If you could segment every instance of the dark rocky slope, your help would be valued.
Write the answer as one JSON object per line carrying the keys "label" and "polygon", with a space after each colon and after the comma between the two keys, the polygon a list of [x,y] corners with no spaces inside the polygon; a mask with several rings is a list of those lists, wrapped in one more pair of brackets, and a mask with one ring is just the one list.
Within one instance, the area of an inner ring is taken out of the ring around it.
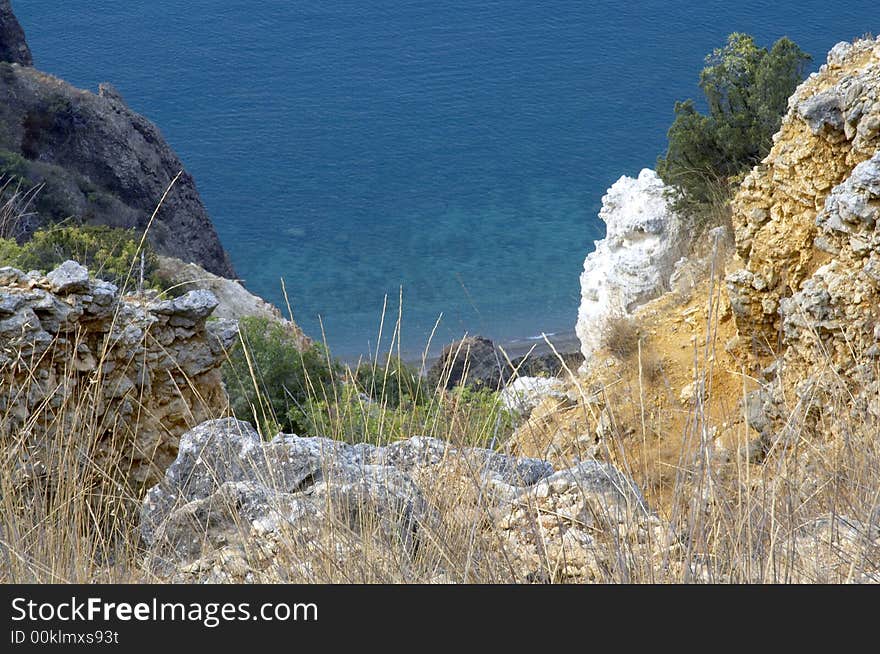
{"label": "dark rocky slope", "polygon": [[149,232],[149,239],[160,253],[198,264],[215,274],[230,277],[235,273],[201,200],[193,179],[152,122],[130,110],[118,92],[109,84],[101,84],[97,94],[75,88],[64,81],[32,68],[30,54],[8,0],[0,0],[0,135],[0,173],[23,178],[30,184],[44,184],[36,205],[37,215],[18,226],[13,236],[24,240],[40,225],[71,217],[89,223],[144,230],[163,193],[179,171],[183,171],[162,205]]}
{"label": "dark rocky slope", "polygon": [[29,66],[33,64],[31,53],[25,39],[24,33],[12,10],[9,0],[0,0],[0,61],[4,61]]}

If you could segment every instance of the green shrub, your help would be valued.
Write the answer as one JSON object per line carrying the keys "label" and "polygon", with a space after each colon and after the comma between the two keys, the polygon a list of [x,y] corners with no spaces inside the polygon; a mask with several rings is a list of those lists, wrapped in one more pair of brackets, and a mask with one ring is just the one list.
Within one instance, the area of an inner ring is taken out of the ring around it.
{"label": "green shrub", "polygon": [[367,361],[359,363],[353,374],[354,381],[359,390],[374,401],[393,407],[410,407],[428,402],[428,396],[424,388],[425,382],[421,379],[418,369],[413,366],[407,364],[395,356],[391,356],[384,363]]}
{"label": "green shrub", "polygon": [[301,434],[314,433],[314,421],[310,416],[317,410],[316,405],[334,400],[341,367],[329,358],[325,349],[317,344],[302,352],[297,348],[296,341],[282,325],[264,318],[248,317],[239,322],[241,343],[233,349],[223,367],[223,374],[233,413],[242,420],[257,421],[266,436],[274,435],[279,430]]}
{"label": "green shrub", "polygon": [[467,387],[457,387],[451,390],[435,389],[421,396],[421,402],[393,406],[388,402],[370,399],[355,383],[344,383],[337,386],[337,394],[324,400],[310,398],[304,406],[309,426],[307,433],[351,443],[368,443],[381,445],[419,435],[431,436],[459,445],[485,447],[498,446],[511,436],[515,427],[515,419],[504,407],[497,392]]}
{"label": "green shrub", "polygon": [[416,369],[393,356],[380,361],[363,363],[350,370],[331,358],[324,346],[316,345],[302,353],[285,327],[268,319],[249,317],[239,321],[241,343],[230,352],[222,373],[235,417],[258,424],[265,437],[271,437],[280,431],[306,436],[319,436],[352,443],[384,444],[417,435],[433,436],[459,444],[486,446],[503,442],[513,433],[514,419],[505,409],[497,392],[459,387],[452,390],[426,389]]}
{"label": "green shrub", "polygon": [[[35,232],[30,241],[17,248],[6,246],[0,249],[0,265],[11,265],[24,270],[38,270],[49,271],[67,259],[75,260],[88,268],[93,276],[109,281],[121,287],[128,281],[127,288],[133,288],[140,275],[139,237],[134,231],[103,226],[57,226]],[[145,242],[144,249],[144,277],[146,286],[156,286],[155,274],[158,265],[156,255]]]}
{"label": "green shrub", "polygon": [[0,177],[5,178],[11,177],[23,180],[23,185],[29,186],[27,177],[28,169],[27,160],[17,153],[4,149],[0,149]]}
{"label": "green shrub", "polygon": [[23,249],[12,239],[8,239],[0,238],[0,267],[11,265],[17,268],[16,264],[20,257]]}
{"label": "green shrub", "polygon": [[725,46],[714,50],[706,59],[706,66],[701,72],[699,85],[705,96],[709,111],[708,116],[700,113],[692,100],[676,103],[674,121],[668,132],[668,148],[665,156],[658,158],[657,172],[666,183],[677,187],[681,192],[680,202],[693,206],[716,204],[720,192],[725,194],[730,178],[755,165],[770,151],[773,134],[778,130],[790,96],[804,76],[810,57],[788,38],[782,37],[768,50],[757,46],[751,36],[741,33],[732,33]]}

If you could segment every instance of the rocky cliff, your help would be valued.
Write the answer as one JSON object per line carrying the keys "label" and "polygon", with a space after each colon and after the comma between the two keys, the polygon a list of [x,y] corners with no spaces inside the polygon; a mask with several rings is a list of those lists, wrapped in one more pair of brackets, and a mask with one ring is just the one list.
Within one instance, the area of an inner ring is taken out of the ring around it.
{"label": "rocky cliff", "polygon": [[[534,390],[544,395],[507,445],[513,455],[546,458],[559,467],[572,460],[596,457],[630,471],[649,502],[673,515],[686,505],[692,529],[719,525],[736,515],[743,525],[759,514],[786,525],[770,538],[756,540],[747,565],[754,565],[757,551],[774,551],[772,566],[792,566],[792,580],[879,581],[880,511],[877,501],[877,435],[880,431],[880,91],[880,40],[865,39],[835,45],[824,65],[797,88],[769,155],[745,177],[732,202],[733,244],[717,230],[709,231],[710,243],[691,243],[706,254],[676,267],[676,288],[632,311],[637,326],[629,353],[593,350],[594,365],[561,387]],[[718,557],[724,537],[706,534],[701,556]],[[744,540],[738,535],[725,542],[742,548]],[[739,579],[769,577],[739,571]]]}
{"label": "rocky cliff", "polygon": [[26,42],[24,32],[14,14],[9,0],[0,0],[0,62],[17,63],[26,66],[33,65],[32,55]]}
{"label": "rocky cliff", "polygon": [[[144,499],[141,511],[141,534],[145,546],[144,571],[146,581],[282,583],[371,581],[376,582],[466,583],[480,577],[499,583],[597,582],[630,580],[642,569],[654,569],[651,579],[722,581],[730,577],[707,559],[691,567],[680,560],[689,537],[682,527],[652,511],[636,483],[616,466],[591,459],[558,469],[544,460],[512,456],[427,437],[415,437],[381,446],[280,434],[267,443],[245,422],[225,419],[205,422],[181,437],[178,457]],[[793,582],[879,581],[876,560],[870,560],[853,573],[851,561],[880,544],[878,529],[836,514],[799,523],[784,547],[779,547],[777,563]]]}
{"label": "rocky cliff", "polygon": [[179,172],[183,171],[159,210],[147,236],[160,253],[197,263],[215,274],[231,277],[234,271],[197,191],[194,180],[151,121],[132,111],[118,92],[109,84],[101,84],[97,94],[75,88],[59,79],[32,68],[28,49],[8,2],[0,4],[0,116],[0,172],[24,179],[27,185],[44,184],[35,205],[39,215],[13,235],[22,240],[43,223],[73,217],[88,223],[130,228],[143,232],[168,186]]}
{"label": "rocky cliff", "polygon": [[797,434],[833,435],[849,433],[855,424],[868,425],[880,417],[880,380],[875,363],[880,351],[880,151],[880,42],[868,39],[835,45],[823,66],[796,90],[769,156],[746,178],[732,205],[738,258],[726,280],[740,340],[735,345],[759,367],[770,366],[761,375],[766,381],[751,399],[765,440],[790,442]]}
{"label": "rocky cliff", "polygon": [[837,237],[846,236],[852,243],[845,249],[860,256],[869,256],[870,244],[857,242],[859,237],[848,238],[862,220],[848,212],[842,214],[836,198],[843,189],[834,190],[851,176],[858,164],[874,156],[880,144],[880,69],[876,42],[867,40],[852,44],[840,43],[829,53],[827,63],[800,86],[789,100],[789,109],[767,158],[747,176],[732,204],[737,250],[745,266],[728,278],[738,326],[775,348],[781,325],[780,300],[790,296],[823,265],[833,258],[849,257],[848,251],[841,253]]}
{"label": "rocky cliff", "polygon": [[152,300],[147,297],[121,296],[113,284],[90,278],[87,269],[70,260],[46,276],[0,267],[0,439],[6,453],[15,452],[12,475],[22,483],[32,483],[42,478],[51,483],[60,455],[73,456],[84,484],[96,476],[127,484],[136,492],[159,479],[176,455],[179,436],[195,424],[224,413],[228,405],[219,370],[225,352],[237,335],[233,321],[207,321],[218,302],[208,291],[194,291],[173,300]]}
{"label": "rocky cliff", "polygon": [[634,309],[668,289],[669,278],[684,249],[685,234],[679,218],[671,206],[667,193],[668,189],[653,170],[643,169],[637,178],[623,176],[610,187],[603,199],[599,216],[606,224],[606,236],[595,244],[595,248],[586,258],[580,279],[581,297],[576,329],[584,357],[588,360],[600,346],[604,325],[611,318],[629,315]]}

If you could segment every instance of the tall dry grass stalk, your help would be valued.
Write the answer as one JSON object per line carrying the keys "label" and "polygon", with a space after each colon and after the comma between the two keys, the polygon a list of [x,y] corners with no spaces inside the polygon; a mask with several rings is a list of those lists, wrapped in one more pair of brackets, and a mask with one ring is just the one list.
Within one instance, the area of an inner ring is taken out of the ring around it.
{"label": "tall dry grass stalk", "polygon": [[34,201],[42,188],[42,184],[31,188],[24,188],[21,181],[11,177],[0,176],[0,239],[18,239],[27,231],[29,219],[33,218],[35,214],[31,211]]}
{"label": "tall dry grass stalk", "polygon": [[[691,407],[668,504],[655,509],[661,530],[648,531],[645,540],[627,538],[639,530],[645,514],[633,511],[631,525],[595,536],[601,559],[607,562],[598,581],[610,583],[739,583],[838,582],[879,579],[880,558],[872,534],[880,517],[880,452],[877,423],[868,418],[853,424],[829,447],[804,432],[784,443],[771,443],[766,460],[759,465],[735,454],[720,464],[710,417],[711,403],[735,399],[714,397],[711,391],[717,350],[717,306],[723,289],[717,284],[711,289],[706,341],[694,344],[695,380],[709,389]],[[104,424],[97,408],[103,400],[99,382],[92,392],[66,393],[75,372],[71,367],[19,429],[9,401],[0,418],[0,582],[157,582],[142,566],[144,553],[139,539],[136,508],[141,498],[122,482],[128,471],[132,425]],[[375,513],[328,505],[324,522],[308,529],[291,526],[273,557],[277,581],[357,583],[446,582],[478,583],[551,582],[560,579],[560,562],[547,557],[540,575],[522,577],[506,534],[499,527],[484,481],[465,459],[450,461],[420,486],[434,518],[421,526],[418,549],[404,539],[389,539]],[[392,406],[380,390],[395,371],[392,354],[400,355],[401,308],[390,330],[386,325],[387,303],[380,322],[378,346],[370,359],[372,387],[360,387],[350,369],[344,384],[330,388],[311,383],[311,398],[324,409],[320,436],[349,442],[364,440],[382,444],[417,435],[431,436],[459,446],[479,445],[502,449],[509,434],[496,395],[475,402],[444,390],[445,379],[427,391],[428,401],[417,410]],[[637,481],[650,478],[652,462],[631,454],[622,440],[608,439],[598,457],[612,462]],[[642,372],[643,354],[640,344],[636,351],[640,386],[637,407],[619,406],[621,394],[606,393],[612,414],[626,412],[641,416],[642,440],[653,430],[641,386],[654,371]],[[557,353],[568,380],[581,396],[585,424],[597,423],[587,397],[593,393]],[[0,391],[5,397],[43,391],[33,378],[27,383]],[[51,441],[38,442],[41,459],[30,458],[36,432],[54,433]],[[38,361],[21,360],[20,369],[37,370]],[[251,367],[251,383],[260,391],[259,371]],[[739,436],[744,449],[751,437],[743,424]],[[255,416],[272,406],[261,399]],[[100,437],[107,433],[117,434],[117,443]],[[840,396],[840,409],[846,408],[847,396]],[[260,553],[244,552],[244,561]]]}

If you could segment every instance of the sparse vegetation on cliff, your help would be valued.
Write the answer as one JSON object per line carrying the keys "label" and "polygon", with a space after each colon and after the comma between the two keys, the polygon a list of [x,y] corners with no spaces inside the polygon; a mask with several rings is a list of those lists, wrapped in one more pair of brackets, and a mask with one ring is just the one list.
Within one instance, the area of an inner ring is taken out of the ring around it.
{"label": "sparse vegetation on cliff", "polygon": [[455,433],[457,441],[474,445],[503,442],[512,432],[513,420],[503,407],[498,392],[459,386],[446,391],[441,385],[432,386],[416,369],[392,353],[361,361],[351,368],[334,359],[325,346],[318,344],[302,349],[297,340],[278,323],[256,318],[246,318],[240,321],[240,341],[230,352],[223,372],[233,414],[258,426],[264,437],[271,438],[280,431],[307,436],[321,436],[347,442],[389,443],[416,434]]}
{"label": "sparse vegetation on cliff", "polygon": [[[878,226],[880,222],[880,41],[838,45],[819,75],[800,87],[765,165],[746,177],[732,206],[739,263],[714,238],[705,260],[687,262],[695,277],[683,288],[639,307],[634,324],[612,325],[592,366],[577,373],[559,357],[566,376],[517,424],[491,389],[447,388],[448,368],[430,385],[394,355],[378,356],[349,370],[270,319],[243,319],[238,348],[232,323],[208,318],[218,301],[204,290],[171,300],[123,297],[72,261],[46,277],[0,269],[0,582],[166,581],[549,583],[564,582],[679,583],[879,582],[880,578],[880,419]],[[25,256],[17,242],[1,241],[11,259]],[[226,382],[231,408],[217,367],[226,356]],[[230,410],[260,430],[223,418]],[[34,255],[50,257],[61,240]],[[273,438],[280,427],[300,437]]]}
{"label": "sparse vegetation on cliff", "polygon": [[[154,250],[147,242],[142,246],[138,235],[132,230],[102,226],[67,226],[62,225],[35,232],[31,239],[20,245],[14,240],[0,238],[0,266],[10,266],[24,270],[50,271],[66,260],[75,260],[88,268],[98,277],[121,287],[127,286],[130,291],[139,284],[142,274],[145,287],[160,288],[161,282],[155,276],[157,262]],[[139,266],[143,252],[143,269]]]}

